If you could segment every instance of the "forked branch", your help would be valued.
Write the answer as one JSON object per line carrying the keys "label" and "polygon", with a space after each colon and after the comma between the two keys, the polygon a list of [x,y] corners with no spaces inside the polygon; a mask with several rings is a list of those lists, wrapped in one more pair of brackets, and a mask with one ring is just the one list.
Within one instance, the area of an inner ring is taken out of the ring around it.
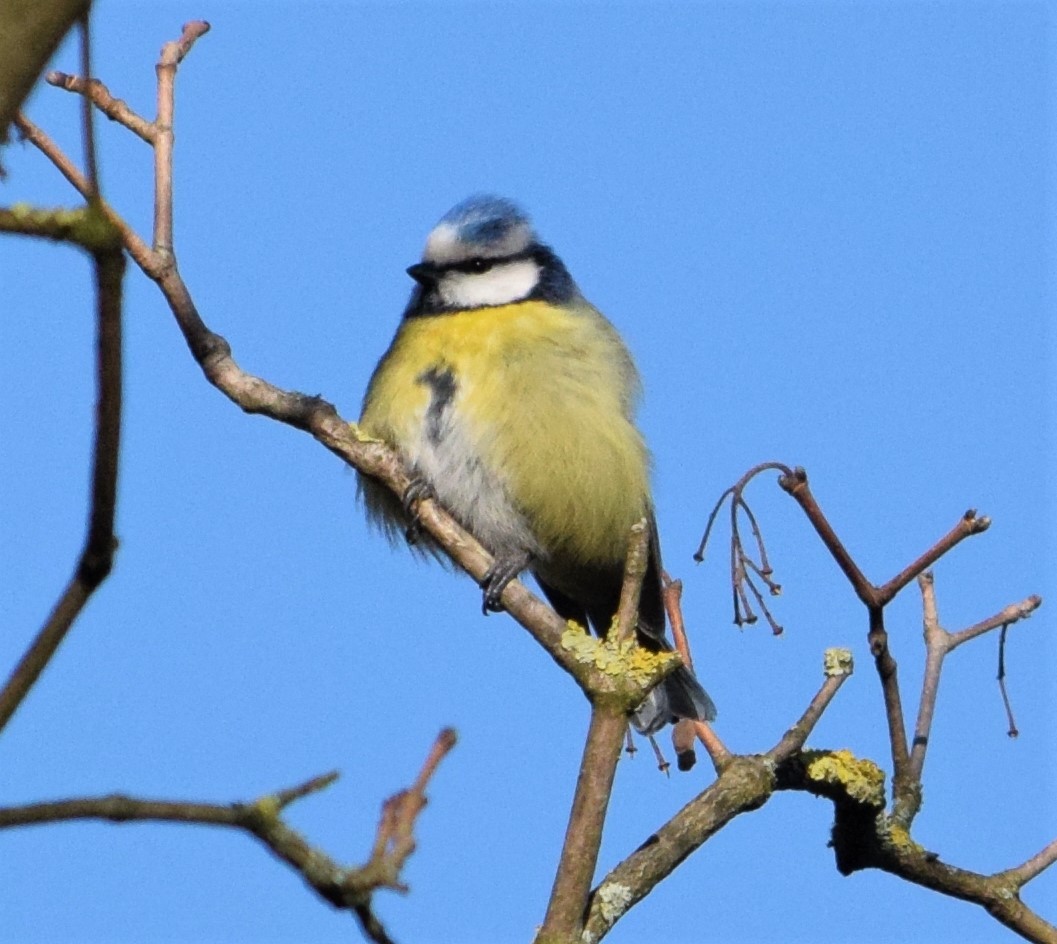
{"label": "forked branch", "polygon": [[391,940],[372,908],[373,895],[378,889],[407,890],[400,877],[404,865],[415,848],[413,829],[418,816],[426,804],[425,790],[443,757],[456,745],[455,731],[445,728],[437,737],[413,786],[390,797],[385,803],[370,858],[361,866],[346,867],[309,843],[280,816],[285,808],[295,801],[327,788],[339,778],[336,772],[312,778],[306,782],[251,801],[223,805],[182,801],[152,800],[119,795],[73,799],[0,809],[0,829],[86,819],[120,822],[165,822],[233,828],[252,835],[298,874],[324,900],[355,915],[367,937],[378,944],[390,944]]}

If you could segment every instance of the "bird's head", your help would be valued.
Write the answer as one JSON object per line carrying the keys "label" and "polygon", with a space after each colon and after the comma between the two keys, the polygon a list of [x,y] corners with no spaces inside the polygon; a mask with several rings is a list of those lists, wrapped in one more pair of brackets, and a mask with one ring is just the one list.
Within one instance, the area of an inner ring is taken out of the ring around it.
{"label": "bird's head", "polygon": [[464,200],[446,214],[429,234],[422,260],[406,270],[418,284],[407,314],[430,314],[510,304],[532,298],[558,302],[568,301],[578,292],[560,259],[537,238],[528,216],[515,204],[504,198],[480,194]]}

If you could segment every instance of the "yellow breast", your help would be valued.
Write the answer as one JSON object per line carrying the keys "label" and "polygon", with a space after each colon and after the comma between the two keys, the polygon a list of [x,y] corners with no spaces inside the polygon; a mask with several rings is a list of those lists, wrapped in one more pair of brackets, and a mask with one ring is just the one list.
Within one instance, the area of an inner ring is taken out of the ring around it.
{"label": "yellow breast", "polygon": [[649,509],[649,459],[643,442],[630,417],[638,381],[628,353],[612,326],[588,304],[562,309],[537,300],[510,305],[406,320],[372,378],[360,424],[367,433],[390,442],[413,461],[423,437],[432,389],[420,379],[429,369],[450,369],[456,383],[451,409],[475,458],[500,479],[546,554],[552,558],[601,563],[622,559],[629,527]]}

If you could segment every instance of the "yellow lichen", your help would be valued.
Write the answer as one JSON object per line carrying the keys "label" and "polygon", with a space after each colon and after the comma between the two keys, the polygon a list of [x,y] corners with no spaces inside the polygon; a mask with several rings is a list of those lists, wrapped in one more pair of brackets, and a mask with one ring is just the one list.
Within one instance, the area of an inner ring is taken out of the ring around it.
{"label": "yellow lichen", "polygon": [[266,795],[256,800],[253,805],[257,813],[264,819],[268,821],[272,821],[278,818],[282,808],[279,798],[274,795]]}
{"label": "yellow lichen", "polygon": [[888,843],[897,848],[902,850],[923,853],[924,849],[912,839],[906,828],[902,826],[890,823],[886,836]]}
{"label": "yellow lichen", "polygon": [[871,761],[858,759],[848,750],[804,752],[807,777],[815,782],[839,785],[850,798],[864,804],[880,808],[884,806],[885,800],[884,789],[885,773]]}
{"label": "yellow lichen", "polygon": [[632,638],[619,643],[612,632],[606,639],[599,639],[588,634],[584,627],[570,620],[562,637],[562,647],[572,653],[579,663],[592,664],[607,675],[627,677],[644,684],[650,682],[659,671],[678,658],[675,652],[650,652],[637,645]]}
{"label": "yellow lichen", "polygon": [[853,656],[851,650],[844,648],[827,648],[824,653],[824,673],[827,677],[851,675],[854,668]]}

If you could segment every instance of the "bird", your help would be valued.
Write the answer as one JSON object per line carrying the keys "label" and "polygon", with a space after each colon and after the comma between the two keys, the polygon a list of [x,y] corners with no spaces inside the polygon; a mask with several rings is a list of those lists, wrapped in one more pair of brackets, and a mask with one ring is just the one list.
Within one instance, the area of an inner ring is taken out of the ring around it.
{"label": "bird", "polygon": [[[502,592],[510,581],[529,570],[557,614],[605,636],[617,611],[630,528],[645,517],[649,528],[649,566],[643,583],[636,632],[638,642],[650,651],[670,651],[665,629],[660,550],[650,489],[651,456],[633,418],[641,384],[630,353],[613,325],[585,299],[559,256],[537,236],[530,218],[514,201],[484,193],[467,198],[446,213],[428,235],[421,260],[406,269],[415,283],[396,334],[368,381],[359,426],[364,433],[395,448],[409,466],[412,482],[402,499],[375,479],[359,475],[359,492],[369,520],[397,543],[402,535],[421,550],[438,551],[417,525],[413,510],[422,497],[434,498],[491,553],[494,562],[482,580],[484,612],[500,611]],[[653,689],[629,720],[638,732],[649,736],[679,719],[714,720],[715,705],[689,668],[682,664]]]}

